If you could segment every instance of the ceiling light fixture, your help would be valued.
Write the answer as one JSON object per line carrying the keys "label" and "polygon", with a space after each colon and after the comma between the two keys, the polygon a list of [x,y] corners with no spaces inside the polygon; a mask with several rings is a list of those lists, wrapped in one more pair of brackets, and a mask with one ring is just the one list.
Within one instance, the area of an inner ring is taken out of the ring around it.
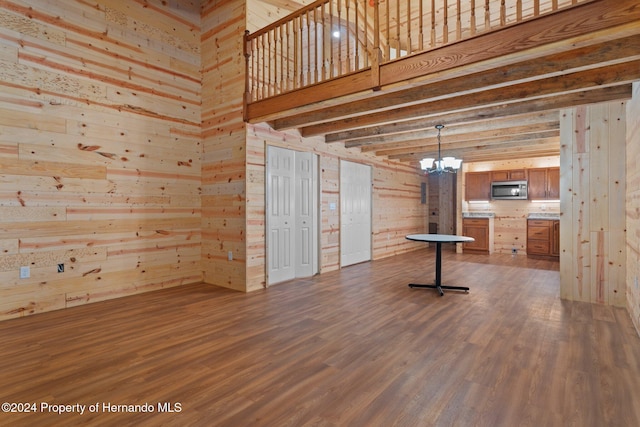
{"label": "ceiling light fixture", "polygon": [[438,130],[437,138],[438,144],[438,159],[430,158],[425,158],[420,161],[421,169],[430,174],[435,173],[439,174],[446,173],[456,173],[459,168],[461,167],[462,159],[457,159],[454,157],[441,157],[441,131],[445,125],[439,124],[434,127]]}

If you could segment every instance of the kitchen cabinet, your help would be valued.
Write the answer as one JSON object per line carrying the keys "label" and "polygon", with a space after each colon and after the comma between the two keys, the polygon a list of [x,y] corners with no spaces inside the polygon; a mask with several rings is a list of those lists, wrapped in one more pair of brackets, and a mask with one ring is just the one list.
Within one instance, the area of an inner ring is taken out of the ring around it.
{"label": "kitchen cabinet", "polygon": [[559,257],[560,253],[560,246],[559,242],[560,238],[559,227],[559,220],[554,220],[552,225],[551,244],[551,256],[555,257]]}
{"label": "kitchen cabinet", "polygon": [[508,170],[492,171],[492,181],[511,181],[526,180],[526,173],[524,169],[518,169],[514,170]]}
{"label": "kitchen cabinet", "polygon": [[490,200],[491,184],[491,172],[467,172],[465,175],[465,182],[466,186],[465,191],[465,200],[469,201],[478,200]]}
{"label": "kitchen cabinet", "polygon": [[528,219],[527,224],[527,255],[530,256],[557,258],[559,257],[559,220],[535,219]]}
{"label": "kitchen cabinet", "polygon": [[556,200],[560,199],[559,170],[558,166],[553,168],[537,168],[528,170],[528,196],[530,200],[545,200],[547,199]]}
{"label": "kitchen cabinet", "polygon": [[488,218],[463,218],[463,236],[473,237],[476,241],[463,244],[463,251],[466,252],[489,253],[489,234],[490,230]]}

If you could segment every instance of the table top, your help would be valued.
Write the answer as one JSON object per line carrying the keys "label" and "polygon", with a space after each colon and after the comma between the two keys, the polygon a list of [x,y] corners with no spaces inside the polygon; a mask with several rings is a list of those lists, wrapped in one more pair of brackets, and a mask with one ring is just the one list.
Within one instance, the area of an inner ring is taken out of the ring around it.
{"label": "table top", "polygon": [[413,234],[408,236],[407,234],[406,239],[414,241],[429,242],[457,243],[458,242],[472,242],[476,240],[471,237],[455,235],[435,234]]}

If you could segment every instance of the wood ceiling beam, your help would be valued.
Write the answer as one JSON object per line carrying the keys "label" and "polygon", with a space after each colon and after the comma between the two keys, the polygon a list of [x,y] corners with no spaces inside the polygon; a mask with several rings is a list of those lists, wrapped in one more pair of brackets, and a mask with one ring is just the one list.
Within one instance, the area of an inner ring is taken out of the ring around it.
{"label": "wood ceiling beam", "polygon": [[[526,154],[529,157],[556,156],[560,154],[560,139],[556,135],[548,138],[543,138],[533,139],[526,141],[504,141],[498,144],[479,144],[473,149],[468,149],[464,151],[464,158],[454,151],[448,151],[443,154],[455,156],[462,158],[464,162],[470,162],[484,160],[499,160],[517,158],[521,157]],[[389,156],[390,159],[416,164],[423,158],[428,156],[423,153],[414,152]]]}
{"label": "wood ceiling beam", "polygon": [[[466,94],[495,87],[501,87],[520,82],[524,82],[579,70],[598,67],[603,64],[638,59],[640,58],[640,34],[633,36],[579,48],[566,52],[556,53],[475,73],[470,73],[467,68],[453,70],[448,73],[431,77],[431,83],[387,93],[381,92],[377,97],[354,101],[299,114],[291,114],[285,118],[273,121],[273,129],[287,129],[342,118],[352,117],[376,110],[385,110],[401,105],[421,104],[426,99],[435,99],[453,94]],[[310,130],[303,128],[303,136],[311,136]],[[466,43],[472,44],[472,40]]]}
{"label": "wood ceiling beam", "polygon": [[507,87],[487,90],[429,102],[422,104],[398,108],[392,110],[377,112],[366,115],[309,126],[301,130],[302,136],[308,136],[324,134],[341,130],[370,126],[381,123],[391,123],[439,113],[472,109],[481,106],[487,106],[522,102],[523,99],[538,99],[555,95],[559,93],[566,93],[630,83],[640,78],[640,59],[630,62],[613,65],[600,69],[594,69],[541,79],[536,81],[517,84]]}
{"label": "wood ceiling beam", "polygon": [[437,124],[444,124],[448,126],[458,123],[463,123],[502,118],[514,115],[518,116],[523,114],[551,112],[561,108],[611,101],[621,99],[631,99],[631,84],[623,85],[559,95],[547,98],[521,101],[516,103],[484,107],[458,112],[437,114],[420,119],[400,122],[396,123],[327,134],[325,138],[325,142],[338,142],[354,140],[362,138],[371,138],[371,142],[377,142],[394,137],[392,135],[418,129],[431,129]]}
{"label": "wood ceiling beam", "polygon": [[[525,125],[518,127],[491,129],[486,129],[489,125],[485,125],[485,131],[474,131],[465,129],[465,132],[455,135],[442,135],[442,150],[455,150],[473,147],[483,140],[487,140],[494,141],[502,139],[511,140],[517,136],[524,136],[523,140],[532,138],[559,135],[559,119],[554,123],[545,123],[530,125]],[[426,152],[437,153],[437,138],[432,135],[429,138],[406,141],[399,143],[379,145],[374,145],[361,148],[361,151],[366,152],[374,151],[376,155],[387,156],[405,152],[411,152],[417,149]]]}
{"label": "wood ceiling beam", "polygon": [[[503,135],[492,138],[487,137],[481,138],[474,138],[473,135],[466,135],[465,139],[452,143],[447,143],[447,145],[442,147],[443,155],[450,155],[466,160],[466,156],[476,150],[495,149],[500,145],[501,149],[510,147],[510,144],[527,144],[534,145],[541,141],[549,140],[551,138],[556,138],[559,142],[559,129],[554,130],[548,130],[525,134]],[[377,155],[384,155],[391,159],[409,155],[419,159],[426,157],[437,157],[438,153],[437,143],[422,147],[414,147],[406,149],[381,150],[374,153]]]}
{"label": "wood ceiling beam", "polygon": [[[481,121],[459,125],[447,125],[442,131],[442,138],[450,142],[470,133],[479,134],[490,132],[491,137],[503,134],[526,133],[540,130],[557,129],[559,125],[559,116],[557,111],[535,114],[512,116],[491,121]],[[345,142],[345,148],[361,147],[362,152],[373,151],[386,147],[399,148],[414,141],[422,141],[431,140],[436,141],[437,130],[431,128],[397,134],[392,134],[374,138],[362,139]]]}
{"label": "wood ceiling beam", "polygon": [[326,142],[347,141],[357,139],[361,139],[375,135],[384,140],[386,135],[409,131],[415,129],[433,128],[436,124],[443,123],[449,125],[457,123],[464,123],[538,112],[546,112],[568,107],[604,102],[620,99],[631,99],[631,83],[626,85],[616,86],[577,92],[532,100],[526,100],[510,104],[495,105],[457,112],[438,114],[415,120],[405,121],[391,124],[327,134]]}

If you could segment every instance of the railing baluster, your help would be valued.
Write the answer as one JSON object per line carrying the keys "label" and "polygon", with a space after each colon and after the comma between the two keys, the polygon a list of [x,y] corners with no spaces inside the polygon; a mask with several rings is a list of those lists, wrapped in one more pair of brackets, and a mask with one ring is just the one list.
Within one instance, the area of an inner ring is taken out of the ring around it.
{"label": "railing baluster", "polygon": [[470,13],[470,35],[473,36],[476,34],[476,19],[475,8],[476,10],[475,0],[471,0]]}
{"label": "railing baluster", "polygon": [[519,22],[522,20],[522,0],[517,0],[516,5],[516,21]]}
{"label": "railing baluster", "polygon": [[351,39],[350,10],[351,1],[345,0],[345,11],[346,15],[345,19],[346,37],[346,57],[347,73],[351,72],[352,58],[351,53],[352,49],[350,47],[351,43]]}
{"label": "railing baluster", "polygon": [[534,17],[536,17],[540,15],[540,5],[539,0],[534,0]]}
{"label": "railing baluster", "polygon": [[322,42],[321,51],[321,62],[322,62],[320,75],[321,80],[325,80],[327,76],[326,71],[327,73],[326,61],[327,57],[326,56],[326,46],[328,45],[327,41],[326,28],[325,19],[326,21],[325,9],[326,3],[322,3],[320,11],[322,24],[321,27],[321,32],[322,36],[321,38]]}
{"label": "railing baluster", "polygon": [[385,42],[386,42],[385,49],[385,58],[388,60],[392,59],[391,56],[391,29],[390,10],[389,1],[385,1],[386,7],[386,15],[385,13],[386,21],[386,32],[387,36]]}
{"label": "railing baluster", "polygon": [[358,5],[360,3],[356,0],[354,4],[355,8],[355,26],[354,31],[355,35],[354,40],[355,38],[354,47],[355,54],[354,63],[354,70],[357,70],[360,66],[360,39],[359,18],[359,14],[360,16]]}
{"label": "railing baluster", "polygon": [[314,83],[318,82],[319,63],[318,56],[319,55],[318,48],[319,47],[318,40],[318,33],[319,29],[317,15],[317,8],[314,8],[313,13],[313,26],[314,32],[313,30],[314,46],[314,65],[313,69],[314,69],[313,75]]}
{"label": "railing baluster", "polygon": [[448,42],[448,4],[447,0],[443,0],[443,44],[449,43]]}
{"label": "railing baluster", "polygon": [[329,53],[330,57],[329,78],[333,78],[335,75],[335,68],[334,70],[335,65],[334,60],[334,40],[333,33],[335,30],[333,18],[334,16],[333,4],[334,4],[333,0],[329,0],[329,10],[330,30],[328,35],[329,41]]}
{"label": "railing baluster", "polygon": [[490,0],[485,0],[485,26],[484,31],[488,31],[491,27],[491,23],[490,18],[491,20],[490,11]]}
{"label": "railing baluster", "polygon": [[395,44],[396,54],[396,58],[400,58],[400,4],[400,0],[396,0],[396,37]]}
{"label": "railing baluster", "polygon": [[461,0],[457,0],[456,9],[457,9],[456,30],[456,40],[458,40],[462,39],[462,27],[461,6]]}
{"label": "railing baluster", "polygon": [[435,47],[436,43],[436,33],[435,12],[436,14],[435,5],[435,0],[431,0],[431,38],[430,43],[431,47]]}
{"label": "railing baluster", "polygon": [[337,7],[338,29],[339,33],[338,40],[338,56],[337,60],[338,64],[337,73],[338,76],[342,75],[342,50],[343,40],[342,21],[341,14],[342,10],[341,1],[339,0],[337,2]]}
{"label": "railing baluster", "polygon": [[407,4],[407,15],[406,38],[406,54],[409,55],[412,53],[412,30],[413,22],[412,24],[411,14],[412,4],[411,0],[406,0]]}
{"label": "railing baluster", "polygon": [[506,25],[506,9],[505,0],[501,0],[500,11],[500,25],[502,26]]}
{"label": "railing baluster", "polygon": [[275,64],[275,58],[276,48],[275,50],[276,42],[276,36],[275,30],[270,32],[269,43],[269,48],[268,52],[269,58],[269,62],[268,64],[270,81],[269,90],[269,96],[271,96],[275,93],[275,89],[277,82],[275,78],[277,71]]}
{"label": "railing baluster", "polygon": [[424,49],[424,17],[423,4],[423,0],[419,0],[419,20],[418,18],[419,31],[418,50],[421,51]]}
{"label": "railing baluster", "polygon": [[[370,58],[373,52],[372,47],[372,43],[369,32],[371,19],[369,17],[369,10],[367,7],[368,0],[363,0],[363,21],[364,19],[363,28],[364,47],[363,58],[363,67],[368,67],[370,63]],[[373,16],[373,12],[371,15]]]}
{"label": "railing baluster", "polygon": [[[253,39],[251,42],[251,53],[252,73],[249,75],[258,75],[258,57],[257,39]],[[258,84],[259,78],[253,78],[250,86],[252,95],[251,98],[252,100],[256,100],[258,91]]]}

